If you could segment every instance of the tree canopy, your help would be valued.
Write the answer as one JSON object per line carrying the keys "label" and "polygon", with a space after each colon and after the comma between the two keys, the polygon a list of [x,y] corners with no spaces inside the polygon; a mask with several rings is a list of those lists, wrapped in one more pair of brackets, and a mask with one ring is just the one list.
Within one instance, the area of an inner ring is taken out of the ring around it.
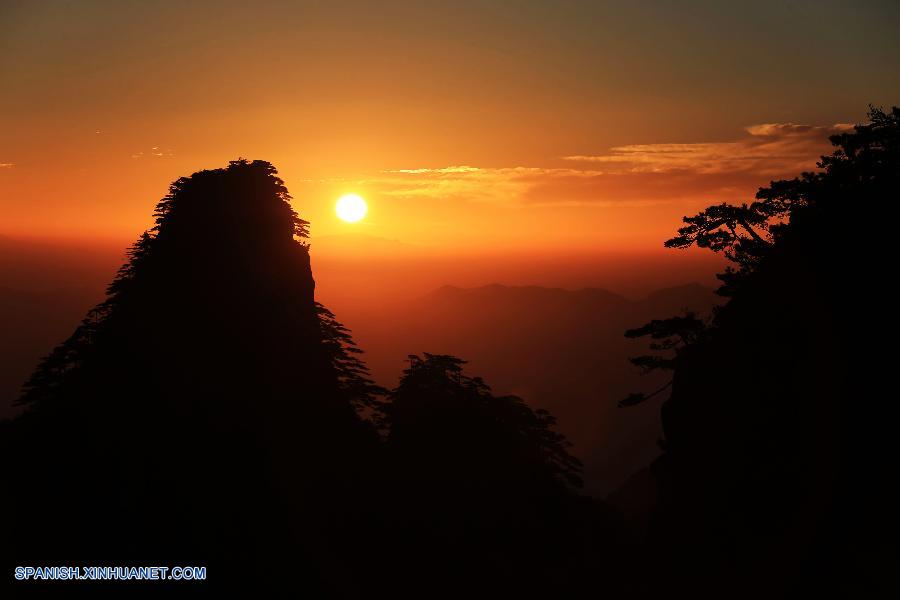
{"label": "tree canopy", "polygon": [[[895,586],[890,563],[896,559],[897,515],[895,426],[898,417],[895,403],[889,400],[891,358],[881,351],[894,308],[892,296],[883,292],[893,241],[882,230],[900,190],[900,109],[870,109],[868,122],[831,137],[835,152],[820,159],[818,171],[771,183],[758,191],[755,203],[733,207],[719,204],[685,220],[686,224],[667,245],[680,248],[695,245],[726,253],[733,266],[721,275],[726,303],[716,309],[708,323],[685,317],[657,320],[627,333],[632,337],[649,337],[656,355],[634,359],[639,368],[671,370],[672,377],[664,387],[672,392],[660,407],[664,452],[650,467],[658,499],[652,517],[645,555],[655,576],[650,595],[718,596],[740,580],[745,597],[790,597],[799,594],[877,597]],[[635,404],[651,395],[635,394],[622,404]]]}
{"label": "tree canopy", "polygon": [[[692,216],[686,216],[678,234],[664,243],[667,248],[685,249],[694,246],[724,254],[731,263],[718,277],[723,284],[718,291],[722,296],[733,297],[764,261],[783,246],[790,244],[798,229],[830,219],[846,219],[846,227],[852,227],[852,216],[866,210],[875,210],[890,195],[897,178],[900,152],[900,108],[884,109],[870,107],[867,123],[855,125],[852,130],[833,135],[829,138],[835,149],[832,154],[820,158],[817,171],[804,173],[793,179],[773,181],[767,186],[759,189],[752,203],[738,205],[716,204]],[[657,369],[673,370],[685,349],[708,338],[720,323],[715,313],[708,323],[691,314],[651,322],[640,328],[627,331],[625,336],[632,338],[651,337],[650,349],[664,353],[637,356],[631,361],[645,372]],[[636,405],[668,388],[669,384],[651,394],[633,393],[620,402],[620,406]],[[844,242],[836,230],[832,242],[837,249]]]}
{"label": "tree canopy", "polygon": [[495,396],[481,378],[468,376],[463,372],[464,360],[453,356],[423,353],[409,356],[409,367],[404,371],[399,385],[389,395],[383,410],[383,422],[389,431],[388,444],[409,447],[409,456],[430,455],[436,467],[453,465],[465,472],[467,477],[483,477],[485,481],[511,476],[579,486],[581,463],[568,453],[568,443],[563,435],[554,430],[555,418],[543,409],[532,410],[522,399],[515,396]]}

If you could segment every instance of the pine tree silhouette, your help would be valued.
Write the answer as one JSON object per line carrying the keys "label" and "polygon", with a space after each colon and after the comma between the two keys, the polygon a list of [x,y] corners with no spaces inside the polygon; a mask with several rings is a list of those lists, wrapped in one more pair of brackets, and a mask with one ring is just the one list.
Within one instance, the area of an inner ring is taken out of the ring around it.
{"label": "pine tree silhouette", "polygon": [[[648,359],[647,365],[673,368],[672,395],[662,406],[665,454],[653,465],[660,497],[647,550],[653,595],[667,594],[697,597],[876,597],[895,587],[898,523],[895,477],[898,466],[893,430],[898,415],[891,391],[889,357],[875,349],[884,343],[894,308],[882,282],[892,244],[869,217],[886,219],[900,190],[900,108],[889,111],[871,109],[868,122],[831,138],[836,151],[820,160],[818,171],[760,189],[753,204],[736,207],[716,206],[690,218],[668,246],[685,247],[693,244],[727,252],[737,266],[724,272],[722,293],[730,299],[687,344],[678,344],[675,354]],[[632,333],[666,337],[673,329],[651,325]]]}
{"label": "pine tree silhouette", "polygon": [[[467,592],[484,597],[553,597],[579,586],[586,566],[579,562],[610,541],[597,539],[591,525],[602,522],[607,529],[606,515],[588,499],[579,495],[581,463],[569,453],[566,438],[554,430],[555,420],[547,411],[530,409],[518,396],[495,396],[482,379],[464,374],[465,361],[454,356],[425,353],[411,356],[398,386],[392,390],[380,412],[391,470],[385,477],[392,489],[383,512],[392,519],[393,553],[410,575],[399,585],[428,590],[437,597],[456,597]],[[443,582],[438,590],[432,590],[434,580]]]}
{"label": "pine tree silhouette", "polygon": [[89,313],[77,331],[46,358],[26,385],[21,401],[28,409],[2,431],[10,505],[3,514],[20,516],[8,529],[17,565],[29,557],[43,564],[51,557],[80,560],[117,558],[119,564],[156,559],[164,564],[207,564],[220,583],[262,585],[258,574],[286,564],[306,574],[306,588],[341,578],[339,562],[329,557],[329,549],[343,540],[335,526],[377,444],[376,430],[360,411],[374,406],[379,389],[369,379],[348,331],[316,301],[307,244],[308,224],[290,207],[288,191],[268,162],[238,160],[221,169],[202,171],[176,181],[155,210],[155,226],[139,238],[108,290],[108,298]]}
{"label": "pine tree silhouette", "polygon": [[563,435],[553,430],[556,420],[545,410],[533,410],[520,398],[513,396],[494,396],[481,378],[466,376],[463,371],[464,361],[455,356],[426,354],[422,357],[411,355],[398,387],[392,391],[384,408],[384,423],[389,430],[388,445],[392,448],[402,448],[403,455],[422,463],[423,478],[430,472],[442,480],[459,475],[473,484],[486,487],[503,484],[508,488],[516,482],[521,485],[557,487],[580,486],[581,462],[568,453],[568,442]]}

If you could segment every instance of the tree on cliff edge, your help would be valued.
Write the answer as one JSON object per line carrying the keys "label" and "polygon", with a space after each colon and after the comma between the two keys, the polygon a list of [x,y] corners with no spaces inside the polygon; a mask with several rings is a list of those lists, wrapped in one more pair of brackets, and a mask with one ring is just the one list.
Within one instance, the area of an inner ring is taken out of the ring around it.
{"label": "tree on cliff edge", "polygon": [[677,320],[659,321],[631,333],[652,336],[669,355],[640,359],[638,364],[672,369],[671,396],[662,406],[665,452],[654,465],[660,500],[651,527],[648,570],[654,570],[652,595],[685,593],[695,597],[796,597],[800,596],[875,597],[896,586],[898,519],[896,424],[892,357],[882,349],[890,342],[896,305],[885,278],[894,249],[889,227],[900,191],[900,109],[869,111],[869,121],[831,138],[836,151],[820,160],[819,170],[760,189],[753,204],[736,207],[717,205],[689,218],[668,247],[699,246],[726,253],[736,265],[721,275],[728,303],[718,309],[708,327],[695,328],[686,344]]}
{"label": "tree on cliff edge", "polygon": [[[169,193],[156,207],[154,227],[139,238],[108,290],[108,298],[90,312],[79,328],[43,361],[26,386],[20,402],[28,408],[20,418],[4,425],[3,437],[11,504],[6,514],[20,515],[16,523],[7,523],[17,560],[55,556],[76,559],[95,557],[191,559],[216,564],[242,564],[229,578],[252,572],[258,561],[294,561],[300,554],[311,571],[316,570],[314,553],[328,547],[328,533],[316,531],[315,522],[328,522],[327,511],[341,509],[332,489],[350,490],[377,438],[358,409],[373,404],[377,393],[348,333],[315,298],[307,244],[308,224],[292,209],[287,189],[269,162],[236,160],[225,168],[201,171],[173,182]],[[297,542],[298,513],[319,514],[303,524],[305,540]],[[47,464],[67,465],[47,471]]]}

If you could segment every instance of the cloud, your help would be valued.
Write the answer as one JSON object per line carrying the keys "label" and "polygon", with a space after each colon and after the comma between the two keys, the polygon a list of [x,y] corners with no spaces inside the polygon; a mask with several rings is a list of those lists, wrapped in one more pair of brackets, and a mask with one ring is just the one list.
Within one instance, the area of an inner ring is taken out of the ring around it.
{"label": "cloud", "polygon": [[0,163],[0,168],[11,168],[15,166],[14,163]]}
{"label": "cloud", "polygon": [[158,146],[153,146],[150,150],[145,152],[143,151],[138,152],[131,155],[131,159],[150,158],[157,158],[174,156],[173,152],[169,149],[163,149]]}
{"label": "cloud", "polygon": [[853,128],[847,124],[837,124],[830,126],[814,126],[789,123],[767,123],[745,127],[746,135],[734,141],[721,142],[636,144],[611,148],[607,154],[564,156],[564,160],[603,166],[618,172],[651,173],[689,172],[698,174],[753,173],[762,176],[786,176],[813,168],[816,158],[828,150],[827,136]]}
{"label": "cloud", "polygon": [[416,174],[425,174],[429,173],[446,174],[471,173],[476,173],[483,170],[476,167],[464,166],[453,166],[435,169],[424,168],[414,169],[403,169],[383,171],[389,173]]}
{"label": "cloud", "polygon": [[410,167],[382,171],[341,183],[357,186],[385,198],[439,200],[457,204],[478,203],[525,206],[643,205],[682,201],[733,201],[749,199],[759,187],[773,179],[789,177],[814,168],[817,158],[829,150],[828,135],[849,129],[850,125],[814,126],[787,123],[769,123],[747,127],[737,140],[720,142],[638,144],[615,147],[603,154],[566,156],[554,166],[480,167],[465,164],[439,167]]}
{"label": "cloud", "polygon": [[422,168],[389,170],[365,181],[366,185],[378,187],[383,195],[397,197],[451,198],[477,202],[488,202],[504,204],[520,202],[527,198],[531,190],[548,182],[561,182],[568,180],[590,179],[601,175],[601,171],[566,168],[525,167],[483,168],[464,165],[456,165],[439,168]]}

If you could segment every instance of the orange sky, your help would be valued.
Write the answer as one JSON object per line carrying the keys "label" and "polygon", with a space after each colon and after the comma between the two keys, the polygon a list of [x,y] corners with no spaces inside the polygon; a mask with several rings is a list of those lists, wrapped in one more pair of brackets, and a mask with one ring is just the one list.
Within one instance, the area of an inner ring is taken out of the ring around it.
{"label": "orange sky", "polygon": [[[381,250],[400,253],[523,252],[539,247],[567,253],[655,249],[677,226],[680,217],[712,202],[749,199],[759,184],[812,167],[816,157],[827,149],[826,135],[863,118],[867,103],[896,103],[900,95],[900,60],[896,30],[898,11],[891,3],[756,3],[741,10],[721,3],[545,2],[215,2],[0,2],[0,235],[131,240],[150,223],[152,209],[174,178],[242,156],[274,162],[294,196],[296,209],[312,223],[313,247],[329,253]],[[332,204],[344,192],[360,193],[369,201],[370,215],[357,225],[335,219]],[[384,239],[374,243],[334,236],[359,233]]]}

